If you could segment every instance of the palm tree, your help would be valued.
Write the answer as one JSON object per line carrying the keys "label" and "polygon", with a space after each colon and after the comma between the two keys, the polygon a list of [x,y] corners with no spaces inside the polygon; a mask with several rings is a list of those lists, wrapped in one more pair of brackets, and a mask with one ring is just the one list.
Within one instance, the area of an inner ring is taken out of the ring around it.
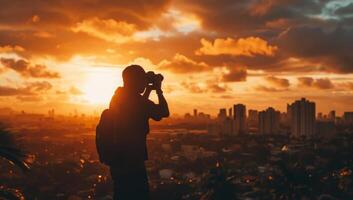
{"label": "palm tree", "polygon": [[[12,134],[7,130],[3,127],[1,125],[0,130],[0,158],[3,158],[7,160],[12,164],[19,167],[22,171],[27,172],[30,168],[27,162],[26,161],[27,155],[20,149],[16,146],[16,142]],[[0,199],[4,198],[8,200],[24,200],[24,198],[20,191],[15,189],[8,188],[5,186],[0,185]]]}
{"label": "palm tree", "polygon": [[0,157],[2,157],[6,159],[13,164],[19,167],[22,171],[27,172],[30,168],[28,164],[27,164],[25,160],[28,156],[21,150],[16,146],[16,142],[13,136],[10,132],[3,128],[0,128]]}

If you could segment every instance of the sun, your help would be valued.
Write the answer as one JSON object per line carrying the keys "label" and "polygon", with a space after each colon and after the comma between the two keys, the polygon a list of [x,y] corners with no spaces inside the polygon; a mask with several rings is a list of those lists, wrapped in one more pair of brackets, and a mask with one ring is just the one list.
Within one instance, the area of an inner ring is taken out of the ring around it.
{"label": "sun", "polygon": [[91,68],[87,73],[86,79],[83,86],[84,98],[87,102],[94,104],[109,104],[110,99],[114,92],[117,87],[122,85],[121,69],[117,68],[106,68],[99,67],[95,68]]}

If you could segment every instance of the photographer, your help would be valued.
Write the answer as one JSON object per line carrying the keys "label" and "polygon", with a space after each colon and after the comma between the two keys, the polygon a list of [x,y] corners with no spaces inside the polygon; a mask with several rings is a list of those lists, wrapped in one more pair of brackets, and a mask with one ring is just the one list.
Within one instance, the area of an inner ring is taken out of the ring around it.
{"label": "photographer", "polygon": [[[115,144],[111,146],[114,150],[109,162],[105,163],[109,165],[114,185],[114,199],[124,200],[125,199],[138,199],[140,200],[149,199],[149,189],[146,171],[144,161],[148,159],[146,143],[146,136],[149,132],[149,124],[148,120],[151,118],[157,121],[169,116],[169,112],[168,105],[162,91],[161,86],[163,79],[162,75],[151,72],[146,73],[142,67],[138,65],[130,65],[124,69],[122,74],[124,85],[116,90],[111,100],[109,109],[113,116],[114,132],[111,138]],[[152,90],[156,91],[158,98],[158,105],[150,100],[148,98]]]}

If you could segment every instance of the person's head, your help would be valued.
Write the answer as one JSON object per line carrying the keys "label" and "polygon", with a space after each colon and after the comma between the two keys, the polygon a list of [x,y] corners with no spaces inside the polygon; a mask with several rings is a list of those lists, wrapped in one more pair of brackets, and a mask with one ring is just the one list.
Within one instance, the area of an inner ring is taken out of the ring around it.
{"label": "person's head", "polygon": [[123,70],[122,75],[123,79],[124,87],[125,88],[132,92],[141,93],[144,91],[147,85],[146,73],[144,69],[141,66],[137,65],[131,65],[129,66],[128,66]]}

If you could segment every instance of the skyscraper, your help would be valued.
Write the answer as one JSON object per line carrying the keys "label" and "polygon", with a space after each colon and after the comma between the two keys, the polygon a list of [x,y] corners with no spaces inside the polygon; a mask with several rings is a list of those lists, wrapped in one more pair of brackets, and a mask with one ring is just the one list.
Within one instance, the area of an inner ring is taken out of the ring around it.
{"label": "skyscraper", "polygon": [[264,134],[275,134],[279,133],[280,129],[279,125],[280,123],[280,113],[281,112],[277,111],[271,107],[270,107],[265,110],[260,112],[259,113],[259,133]]}
{"label": "skyscraper", "polygon": [[233,128],[234,134],[242,134],[246,133],[246,106],[242,104],[237,104],[233,106],[234,122],[234,130]]}
{"label": "skyscraper", "polygon": [[329,121],[333,121],[334,122],[336,118],[336,114],[335,110],[331,110],[333,111],[330,111],[328,115],[328,119]]}
{"label": "skyscraper", "polygon": [[315,132],[315,103],[309,101],[304,98],[300,99],[302,100],[298,100],[293,103],[289,105],[287,105],[287,110],[290,111],[290,119],[291,131],[292,135],[296,137],[305,135],[306,136],[312,136]]}
{"label": "skyscraper", "polygon": [[222,121],[226,119],[227,117],[226,109],[225,108],[221,108],[223,109],[220,109],[218,115],[218,119]]}
{"label": "skyscraper", "polygon": [[248,112],[248,121],[250,121],[257,122],[258,120],[258,114],[259,114],[257,110],[252,110],[251,108]]}
{"label": "skyscraper", "polygon": [[353,124],[353,112],[344,112],[343,118],[345,123],[348,124]]}

